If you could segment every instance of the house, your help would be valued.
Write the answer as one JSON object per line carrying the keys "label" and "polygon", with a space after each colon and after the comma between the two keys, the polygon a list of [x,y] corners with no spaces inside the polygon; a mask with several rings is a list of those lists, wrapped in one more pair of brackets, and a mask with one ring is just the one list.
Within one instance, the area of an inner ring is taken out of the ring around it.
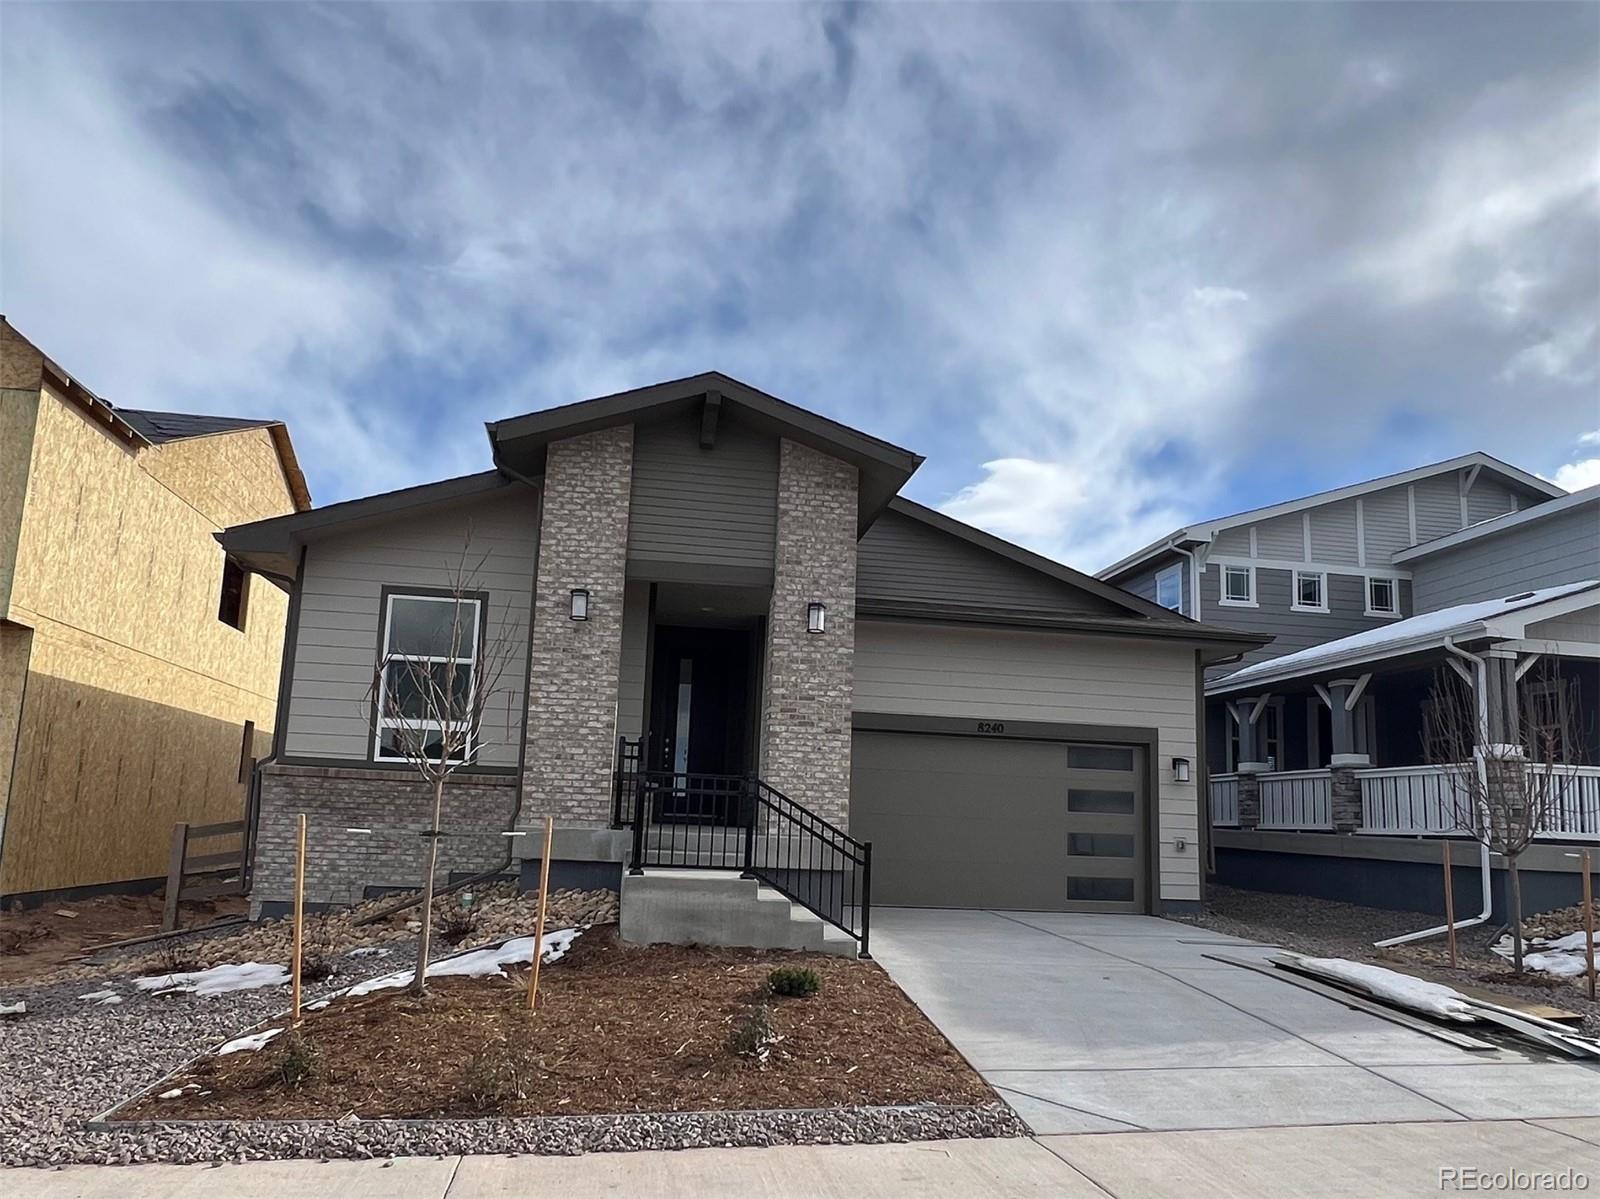
{"label": "house", "polygon": [[[551,876],[563,884],[621,886],[624,867],[741,866],[788,889],[860,887],[869,841],[874,903],[1141,912],[1195,906],[1202,891],[1198,724],[1202,670],[1256,646],[1260,638],[1206,626],[911,502],[897,494],[923,460],[918,455],[713,373],[490,423],[491,471],[230,528],[220,539],[230,555],[290,593],[290,627],[273,758],[261,765],[254,905],[276,911],[291,895],[295,814],[308,813],[307,900],[343,903],[384,887],[416,885],[428,820],[421,785],[398,761],[372,684],[396,646],[472,664],[477,645],[513,641],[516,667],[446,796],[441,852],[452,874],[538,866],[534,832],[548,813],[556,824]],[[456,650],[397,633],[437,602],[468,537],[478,571],[470,604],[485,637]]]}
{"label": "house", "polygon": [[274,587],[256,587],[213,539],[227,525],[308,509],[311,503],[283,423],[134,410],[110,405],[69,375],[0,317],[0,899],[29,903],[53,894],[133,887],[165,874],[174,822],[213,823],[240,819],[250,767],[272,732],[287,602]]}
{"label": "house", "polygon": [[[1242,544],[1236,517],[1211,527],[1200,575],[1218,574],[1225,605],[1232,570],[1240,599],[1249,591],[1257,607],[1239,607],[1240,624],[1263,629],[1268,618],[1280,622],[1280,640],[1214,672],[1207,680],[1209,779],[1218,878],[1225,882],[1421,909],[1439,906],[1439,846],[1422,840],[1458,832],[1449,772],[1429,762],[1424,742],[1426,712],[1437,677],[1460,674],[1482,701],[1494,744],[1515,741],[1518,723],[1531,717],[1565,730],[1559,753],[1568,782],[1564,799],[1523,868],[1528,903],[1543,906],[1571,902],[1578,890],[1572,863],[1558,843],[1600,837],[1600,487],[1569,495],[1536,480],[1543,498],[1519,471],[1476,455],[1266,510],[1281,522],[1284,508],[1299,512],[1305,566],[1262,567],[1263,525],[1258,514],[1249,524],[1250,564],[1214,548],[1223,531]],[[1360,537],[1340,550],[1316,532],[1334,518],[1321,511],[1330,504],[1350,510]],[[1269,618],[1265,569],[1282,569],[1294,590]],[[1327,584],[1328,612],[1317,611],[1305,575],[1334,579],[1354,565],[1350,586]],[[1453,471],[1458,493],[1455,521],[1445,519],[1439,492],[1439,470]],[[1406,544],[1400,545],[1395,501],[1396,488],[1403,488]],[[1332,636],[1316,636],[1316,620],[1333,618],[1342,591],[1344,616],[1323,626]],[[1159,557],[1131,568],[1162,570]],[[1494,500],[1471,500],[1488,483]],[[1373,523],[1388,498],[1387,519]],[[1201,586],[1202,602],[1219,591]],[[1379,601],[1394,594],[1395,612]]]}

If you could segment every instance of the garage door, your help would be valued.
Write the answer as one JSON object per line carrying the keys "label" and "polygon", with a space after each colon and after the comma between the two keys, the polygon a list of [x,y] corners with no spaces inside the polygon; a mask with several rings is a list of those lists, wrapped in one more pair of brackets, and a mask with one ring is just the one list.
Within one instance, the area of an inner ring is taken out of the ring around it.
{"label": "garage door", "polygon": [[1131,912],[1146,911],[1148,841],[1144,749],[1130,746],[859,730],[853,741],[850,832],[873,843],[873,901],[885,905]]}

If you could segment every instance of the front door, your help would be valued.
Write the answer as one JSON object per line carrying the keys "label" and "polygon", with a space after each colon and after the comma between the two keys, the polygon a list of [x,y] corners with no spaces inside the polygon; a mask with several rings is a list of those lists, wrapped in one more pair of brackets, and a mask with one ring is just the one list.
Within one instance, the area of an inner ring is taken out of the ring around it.
{"label": "front door", "polygon": [[[659,626],[656,630],[646,754],[648,769],[683,776],[743,776],[749,767],[751,632],[743,630]],[[737,809],[733,796],[717,798],[728,786],[683,779],[662,795],[660,818],[730,823]]]}

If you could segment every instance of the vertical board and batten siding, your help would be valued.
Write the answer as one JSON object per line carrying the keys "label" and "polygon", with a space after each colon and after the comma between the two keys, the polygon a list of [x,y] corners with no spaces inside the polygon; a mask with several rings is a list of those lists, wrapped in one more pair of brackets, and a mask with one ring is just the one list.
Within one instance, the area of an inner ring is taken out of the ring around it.
{"label": "vertical board and batten siding", "polygon": [[[1365,616],[1364,576],[1329,573],[1327,580],[1329,613],[1294,611],[1291,606],[1292,572],[1286,569],[1256,567],[1257,607],[1219,606],[1220,569],[1213,564],[1201,573],[1202,609],[1209,624],[1273,636],[1269,645],[1249,652],[1239,661],[1208,672],[1208,677],[1218,677],[1257,661],[1274,658],[1322,643],[1393,623],[1393,619]],[[1400,580],[1400,613],[1411,612],[1410,584]]]}
{"label": "vertical board and batten siding", "polygon": [[1311,537],[1311,559],[1314,563],[1359,566],[1356,506],[1355,500],[1351,499],[1323,505],[1309,510]]}
{"label": "vertical board and batten siding", "polygon": [[[1302,561],[1305,557],[1304,519],[1302,513],[1297,512],[1263,521],[1254,525],[1256,532],[1256,555],[1262,558]],[[1246,534],[1248,548],[1248,530]]]}
{"label": "vertical board and batten siding", "polygon": [[1600,578],[1600,498],[1539,521],[1516,525],[1500,533],[1489,533],[1458,546],[1419,558],[1407,564],[1413,573],[1416,612],[1428,612],[1458,604],[1503,597],[1523,591]]}
{"label": "vertical board and batten siding", "polygon": [[1390,564],[1394,554],[1411,546],[1410,521],[1408,493],[1406,487],[1392,487],[1361,496],[1362,529],[1367,567],[1379,567]]}
{"label": "vertical board and batten siding", "polygon": [[1417,539],[1419,543],[1457,531],[1462,527],[1460,481],[1458,473],[1453,471],[1443,475],[1422,479],[1413,484],[1415,500]]}
{"label": "vertical board and batten siding", "polygon": [[880,599],[1031,610],[1120,615],[1126,611],[1118,605],[967,542],[901,513],[885,511],[857,544],[857,600]]}
{"label": "vertical board and batten siding", "polygon": [[675,417],[635,428],[628,540],[629,574],[648,578],[650,563],[772,570],[775,558],[778,472],[778,439],[749,429],[723,408],[712,450],[700,448],[700,415]]}
{"label": "vertical board and batten siding", "polygon": [[527,626],[535,568],[538,522],[538,493],[516,484],[485,498],[420,512],[403,513],[379,525],[316,540],[308,544],[300,592],[298,636],[294,645],[284,758],[372,761],[370,690],[377,662],[383,588],[445,588],[461,560],[467,532],[471,533],[468,562],[482,565],[473,573],[472,587],[488,593],[486,639],[491,644],[502,638],[509,642],[506,670],[485,719],[479,764],[515,767],[519,756],[527,659]]}
{"label": "vertical board and batten siding", "polygon": [[[854,707],[857,712],[1005,721],[1009,720],[1155,728],[1158,734],[1156,777],[1159,781],[1159,898],[1170,900],[1200,899],[1196,783],[1176,783],[1162,764],[1176,756],[1196,760],[1195,654],[1192,648],[1129,640],[1018,631],[963,628],[862,619],[856,626]],[[1187,848],[1180,852],[1173,847],[1174,838],[1184,838]]]}
{"label": "vertical board and batten siding", "polygon": [[1475,524],[1517,510],[1518,500],[1512,490],[1503,484],[1481,474],[1467,494],[1468,508],[1468,524]]}

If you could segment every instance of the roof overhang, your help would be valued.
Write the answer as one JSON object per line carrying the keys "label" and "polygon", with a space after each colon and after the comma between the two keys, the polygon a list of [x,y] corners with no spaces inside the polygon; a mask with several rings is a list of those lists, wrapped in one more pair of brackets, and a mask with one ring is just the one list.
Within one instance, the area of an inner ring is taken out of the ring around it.
{"label": "roof overhang", "polygon": [[[1460,605],[1461,610],[1473,612],[1458,620],[1432,619],[1445,613],[1433,613],[1403,621],[1386,631],[1392,635],[1374,640],[1364,633],[1340,640],[1353,643],[1343,649],[1339,640],[1249,666],[1208,683],[1206,694],[1216,696],[1255,692],[1292,682],[1314,682],[1373,665],[1393,669],[1443,653],[1447,643],[1468,647],[1526,641],[1529,625],[1600,605],[1600,581],[1590,581],[1551,589],[1548,598],[1506,608],[1503,612],[1479,614],[1486,605]],[[1408,634],[1404,626],[1419,621],[1414,634]],[[1500,602],[1511,605],[1515,596]]]}
{"label": "roof overhang", "polygon": [[856,466],[860,472],[858,504],[858,535],[867,529],[923,461],[922,456],[774,397],[716,371],[487,423],[495,463],[521,476],[542,475],[549,443],[596,430],[703,411],[707,403],[737,406],[741,422],[760,431],[793,440]]}
{"label": "roof overhang", "polygon": [[300,547],[317,537],[346,532],[387,521],[402,513],[473,499],[521,483],[495,470],[362,498],[227,528],[214,536],[228,554],[242,565],[283,585],[291,584],[297,571]]}

